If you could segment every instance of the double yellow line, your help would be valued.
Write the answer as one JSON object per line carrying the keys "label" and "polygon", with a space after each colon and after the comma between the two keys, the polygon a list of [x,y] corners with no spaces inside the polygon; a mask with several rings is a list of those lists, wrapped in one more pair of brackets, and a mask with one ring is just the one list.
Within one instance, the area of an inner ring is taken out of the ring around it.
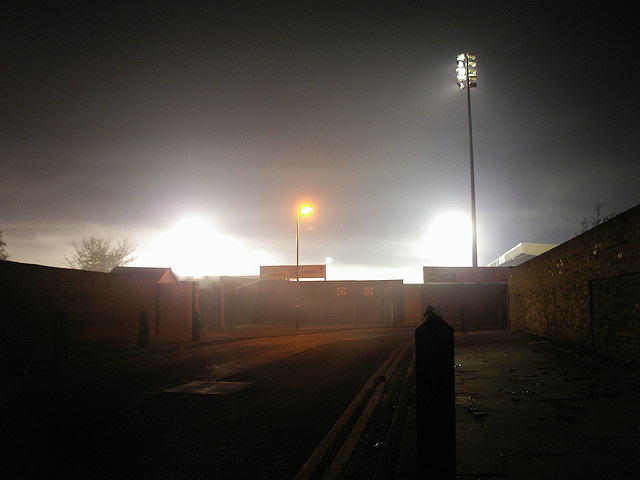
{"label": "double yellow line", "polygon": [[[408,342],[395,348],[383,364],[366,383],[339,419],[323,439],[296,475],[293,480],[307,480],[316,473],[320,466],[329,462],[328,457],[337,449],[337,445],[341,438],[346,438],[323,475],[323,480],[333,480],[337,479],[353,451],[378,403],[384,391],[387,381],[392,376],[401,360],[409,348],[413,346],[413,342]],[[345,430],[350,425],[354,425],[348,435]],[[362,410],[362,405],[368,399],[366,405]],[[361,412],[356,420],[359,410]]]}

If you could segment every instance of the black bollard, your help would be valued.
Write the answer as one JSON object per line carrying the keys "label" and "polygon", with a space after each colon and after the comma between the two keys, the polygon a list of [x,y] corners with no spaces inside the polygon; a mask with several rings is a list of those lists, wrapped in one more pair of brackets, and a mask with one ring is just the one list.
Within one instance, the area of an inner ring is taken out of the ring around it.
{"label": "black bollard", "polygon": [[192,341],[199,341],[200,337],[199,316],[199,312],[195,311],[192,314]]}
{"label": "black bollard", "polygon": [[59,310],[54,313],[54,336],[53,355],[55,360],[64,360],[68,358],[69,340],[69,334],[68,323],[64,312]]}
{"label": "black bollard", "polygon": [[425,310],[424,321],[415,331],[416,400],[417,418],[417,479],[456,480],[456,447],[454,349],[454,330],[435,311],[434,307],[430,306]]}
{"label": "black bollard", "polygon": [[150,342],[150,338],[149,323],[148,316],[146,311],[141,311],[139,314],[139,348],[144,349],[149,348]]}

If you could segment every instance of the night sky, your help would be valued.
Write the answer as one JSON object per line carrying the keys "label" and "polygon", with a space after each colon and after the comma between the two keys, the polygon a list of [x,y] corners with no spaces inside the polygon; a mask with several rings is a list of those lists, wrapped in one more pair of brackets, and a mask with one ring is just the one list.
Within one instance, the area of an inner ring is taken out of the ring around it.
{"label": "night sky", "polygon": [[[300,263],[328,263],[328,279],[399,279],[421,282],[423,265],[471,265],[468,219],[470,208],[469,150],[466,93],[455,85],[456,54],[476,53],[478,64],[478,87],[471,90],[479,261],[484,266],[520,242],[560,244],[580,233],[580,221],[601,204],[604,213],[621,212],[640,203],[640,149],[637,30],[631,4],[614,2],[277,2],[132,2],[18,2],[2,14],[2,119],[0,137],[0,225],[11,261],[64,267],[64,259],[73,255],[72,241],[91,236],[110,236],[114,242],[126,238],[137,244],[135,266],[171,266],[178,275],[257,275],[260,265],[295,264],[295,209],[305,200],[315,205],[314,214],[300,221]],[[462,230],[451,221],[463,216]]]}

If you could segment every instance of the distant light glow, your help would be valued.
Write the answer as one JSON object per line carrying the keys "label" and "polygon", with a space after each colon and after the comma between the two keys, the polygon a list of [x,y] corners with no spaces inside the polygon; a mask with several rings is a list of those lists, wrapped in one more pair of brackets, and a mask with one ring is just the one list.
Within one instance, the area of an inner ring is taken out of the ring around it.
{"label": "distant light glow", "polygon": [[172,228],[156,233],[148,242],[139,244],[135,253],[136,259],[131,266],[170,267],[178,276],[198,278],[205,276],[234,275],[258,275],[260,265],[274,263],[265,251],[249,247],[243,240],[221,233],[207,218],[196,216],[181,218]]}
{"label": "distant light glow", "polygon": [[471,264],[470,252],[471,250],[471,221],[469,216],[460,212],[449,212],[438,215],[429,226],[425,236],[425,240],[422,249],[422,253],[426,261],[424,265],[437,266],[467,266]]}

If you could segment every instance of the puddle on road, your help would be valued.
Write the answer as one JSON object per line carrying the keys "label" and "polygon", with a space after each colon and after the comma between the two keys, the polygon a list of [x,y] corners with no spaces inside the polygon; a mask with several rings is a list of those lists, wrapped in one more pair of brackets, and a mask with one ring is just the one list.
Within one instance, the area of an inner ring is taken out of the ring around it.
{"label": "puddle on road", "polygon": [[167,393],[192,394],[205,395],[225,395],[235,393],[248,387],[249,386],[253,385],[253,382],[236,382],[214,381],[192,381],[192,382],[168,389],[163,391]]}

